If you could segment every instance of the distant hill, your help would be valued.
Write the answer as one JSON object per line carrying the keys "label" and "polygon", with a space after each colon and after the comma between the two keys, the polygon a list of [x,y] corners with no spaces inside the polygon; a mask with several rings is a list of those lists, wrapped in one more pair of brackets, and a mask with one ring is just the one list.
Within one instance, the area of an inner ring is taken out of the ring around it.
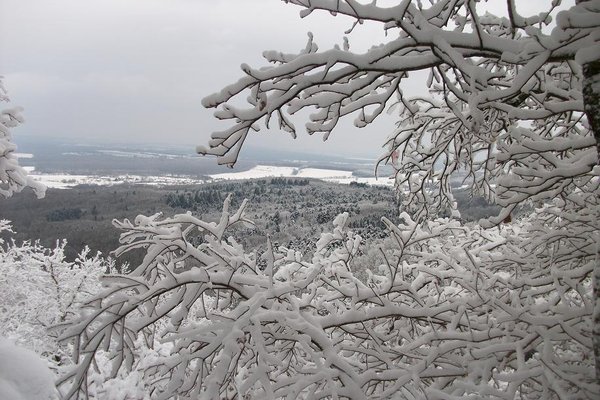
{"label": "distant hill", "polygon": [[[33,158],[21,160],[23,165],[35,167],[37,171],[49,173],[93,174],[116,175],[120,174],[161,175],[167,174],[199,176],[232,171],[228,167],[218,165],[215,159],[196,155],[193,146],[183,146],[139,144],[115,144],[107,143],[101,144],[79,143],[69,139],[35,138],[21,135],[18,139],[18,152],[33,154]],[[282,150],[278,152],[249,146],[239,159],[234,170],[239,171],[247,170],[259,164],[305,168],[336,169],[360,173],[362,177],[374,176],[376,159],[353,158],[315,153]],[[380,169],[380,173],[392,173]]]}

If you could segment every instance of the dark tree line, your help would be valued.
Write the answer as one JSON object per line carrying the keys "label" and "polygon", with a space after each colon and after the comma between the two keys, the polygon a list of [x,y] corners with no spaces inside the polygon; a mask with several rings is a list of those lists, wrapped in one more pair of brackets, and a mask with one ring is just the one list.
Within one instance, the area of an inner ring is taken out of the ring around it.
{"label": "dark tree line", "polygon": [[204,190],[197,190],[193,192],[169,193],[166,197],[166,204],[174,208],[180,208],[197,210],[199,208],[215,207],[222,203],[224,198],[220,190],[212,189],[206,189]]}
{"label": "dark tree line", "polygon": [[291,178],[287,179],[282,177],[275,177],[270,180],[270,184],[273,185],[290,186],[288,185],[299,186],[304,186],[309,185],[310,182],[309,179],[303,179]]}
{"label": "dark tree line", "polygon": [[50,222],[62,221],[67,220],[73,220],[80,219],[84,213],[81,208],[61,208],[63,209],[58,209],[50,211],[46,216],[46,220]]}

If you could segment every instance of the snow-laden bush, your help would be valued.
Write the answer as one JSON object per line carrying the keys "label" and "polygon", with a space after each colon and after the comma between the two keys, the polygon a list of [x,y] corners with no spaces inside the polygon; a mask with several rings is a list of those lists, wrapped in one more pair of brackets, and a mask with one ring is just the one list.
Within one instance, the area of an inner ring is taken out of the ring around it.
{"label": "snow-laden bush", "polygon": [[[0,399],[22,400],[51,400],[46,396],[54,386],[53,382],[72,364],[73,348],[70,344],[62,344],[57,341],[64,323],[79,315],[79,307],[102,288],[99,277],[114,270],[114,260],[97,254],[92,256],[86,246],[73,262],[66,261],[64,251],[65,241],[58,242],[55,248],[42,247],[38,242],[18,244],[11,240],[6,241],[0,238]],[[160,355],[168,355],[169,345],[154,344],[150,349],[140,339],[136,346],[141,360],[136,370],[113,375],[111,361],[104,352],[100,352],[86,382],[86,389],[92,397],[105,400],[142,399],[146,388],[143,372],[146,366]],[[6,235],[12,232],[10,222],[0,219],[0,234]]]}
{"label": "snow-laden bush", "polygon": [[[0,337],[4,337],[45,357],[57,366],[70,360],[70,351],[57,343],[58,332],[52,332],[51,328],[77,315],[78,309],[84,299],[98,292],[100,288],[99,276],[113,269],[113,260],[102,258],[99,254],[92,256],[87,247],[82,251],[74,262],[68,262],[65,258],[64,249],[66,241],[58,242],[55,248],[49,249],[42,246],[37,242],[25,242],[19,245],[13,241],[4,242],[0,240]],[[0,233],[11,232],[10,224],[4,220],[0,220]]]}

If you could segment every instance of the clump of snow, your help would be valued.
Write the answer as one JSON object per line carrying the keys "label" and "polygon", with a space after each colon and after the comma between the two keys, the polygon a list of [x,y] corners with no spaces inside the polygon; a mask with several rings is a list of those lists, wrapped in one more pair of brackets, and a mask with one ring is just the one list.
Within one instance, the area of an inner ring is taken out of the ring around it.
{"label": "clump of snow", "polygon": [[45,363],[37,354],[32,351],[17,346],[4,338],[0,338],[0,399],[13,400],[51,400],[58,399],[58,395],[54,383],[54,376]]}

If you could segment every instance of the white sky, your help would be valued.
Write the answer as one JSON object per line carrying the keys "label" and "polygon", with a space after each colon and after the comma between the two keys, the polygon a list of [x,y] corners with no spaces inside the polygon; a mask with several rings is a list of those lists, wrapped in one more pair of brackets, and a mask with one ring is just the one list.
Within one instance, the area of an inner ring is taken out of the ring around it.
{"label": "white sky", "polygon": [[[223,128],[200,103],[203,97],[240,78],[242,73],[239,67],[244,62],[256,67],[265,64],[260,55],[265,50],[297,51],[305,46],[308,31],[312,31],[321,50],[342,42],[343,31],[351,26],[350,20],[319,12],[301,20],[298,15],[299,9],[276,0],[0,0],[0,73],[14,105],[24,106],[26,124],[13,132],[18,144],[18,135],[77,138],[82,142],[172,143],[190,146],[191,152],[196,144],[205,144],[211,132]],[[384,140],[394,126],[392,118],[383,118],[372,126],[358,131],[348,118],[323,145],[320,137],[308,137],[304,134],[295,142],[286,134],[275,132],[252,135],[249,143],[255,146],[304,150],[350,155],[378,155]],[[377,27],[360,27],[350,37],[351,50],[363,50],[386,39]],[[303,126],[301,119],[295,119],[296,127]],[[522,4],[538,3],[531,0]]]}

